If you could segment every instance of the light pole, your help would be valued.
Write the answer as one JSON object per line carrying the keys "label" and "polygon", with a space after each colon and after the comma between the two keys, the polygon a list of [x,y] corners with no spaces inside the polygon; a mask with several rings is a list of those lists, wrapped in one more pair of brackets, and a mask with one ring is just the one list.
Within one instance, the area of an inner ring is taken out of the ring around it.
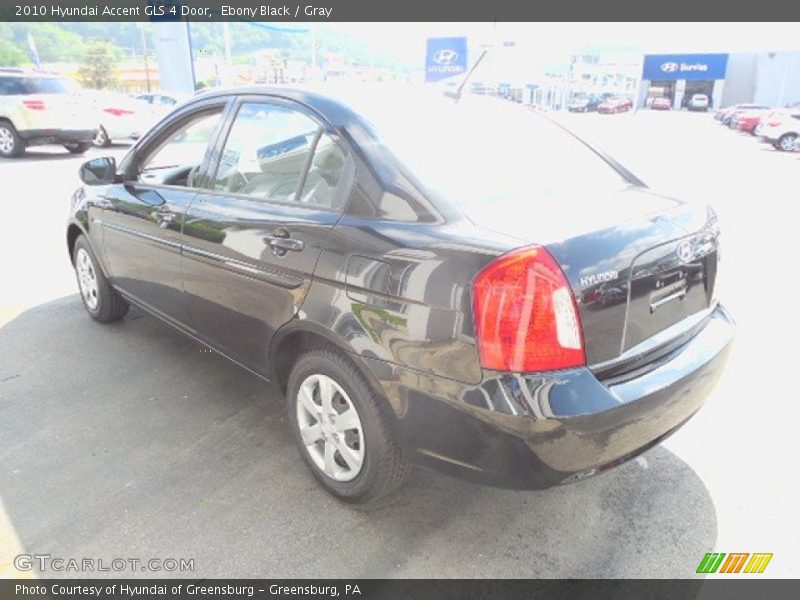
{"label": "light pole", "polygon": [[141,40],[143,52],[144,62],[146,81],[146,87],[148,94],[151,90],[151,85],[147,45],[145,28],[144,27],[144,23],[138,23],[138,27],[140,31],[141,36]]}

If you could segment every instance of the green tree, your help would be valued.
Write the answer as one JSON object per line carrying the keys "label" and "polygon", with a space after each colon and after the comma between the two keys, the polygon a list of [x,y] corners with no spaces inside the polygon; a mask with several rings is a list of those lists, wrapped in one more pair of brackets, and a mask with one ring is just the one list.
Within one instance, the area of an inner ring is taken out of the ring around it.
{"label": "green tree", "polygon": [[95,89],[105,89],[113,86],[117,81],[118,74],[117,63],[117,49],[108,42],[96,40],[88,43],[78,71],[78,76],[81,82],[87,87]]}
{"label": "green tree", "polygon": [[16,46],[8,41],[0,39],[0,66],[11,67],[16,67],[29,62],[27,55]]}
{"label": "green tree", "polygon": [[33,37],[42,63],[55,62],[77,62],[83,54],[85,47],[84,41],[81,36],[63,29],[61,24],[55,23],[21,23],[7,23],[11,30],[10,38],[5,35],[0,35],[0,39],[10,39],[12,43],[25,52],[28,46],[27,37],[29,32]]}
{"label": "green tree", "polygon": [[0,66],[11,67],[16,67],[29,62],[28,56],[13,40],[13,31],[9,24],[5,23],[0,23]]}

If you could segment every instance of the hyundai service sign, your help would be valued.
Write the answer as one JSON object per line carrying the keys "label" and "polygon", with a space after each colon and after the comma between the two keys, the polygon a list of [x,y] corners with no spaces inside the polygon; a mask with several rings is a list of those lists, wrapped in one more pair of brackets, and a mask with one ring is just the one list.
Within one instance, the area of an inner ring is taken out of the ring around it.
{"label": "hyundai service sign", "polygon": [[428,38],[427,42],[426,63],[426,82],[433,82],[467,72],[467,37],[442,37],[440,38]]}
{"label": "hyundai service sign", "polygon": [[727,54],[682,54],[680,55],[645,55],[644,60],[642,78],[646,80],[716,80],[725,78],[728,56]]}

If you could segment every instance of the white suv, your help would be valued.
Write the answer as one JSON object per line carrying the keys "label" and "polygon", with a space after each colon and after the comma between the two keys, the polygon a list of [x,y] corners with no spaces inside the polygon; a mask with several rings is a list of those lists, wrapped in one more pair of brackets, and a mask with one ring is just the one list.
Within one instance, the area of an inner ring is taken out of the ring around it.
{"label": "white suv", "polygon": [[73,81],[67,78],[36,72],[29,72],[13,69],[0,69],[0,157],[8,158],[21,156],[28,145],[51,144],[60,144],[72,153],[81,154],[89,148],[97,130],[97,118],[95,109],[80,95],[81,88]]}
{"label": "white suv", "polygon": [[776,149],[788,152],[794,150],[796,145],[800,139],[800,107],[796,108],[784,109],[775,110],[764,117],[763,116],[754,133],[764,141],[773,145]]}
{"label": "white suv", "polygon": [[686,107],[691,111],[707,111],[709,107],[709,97],[705,94],[695,94],[691,96],[691,97]]}

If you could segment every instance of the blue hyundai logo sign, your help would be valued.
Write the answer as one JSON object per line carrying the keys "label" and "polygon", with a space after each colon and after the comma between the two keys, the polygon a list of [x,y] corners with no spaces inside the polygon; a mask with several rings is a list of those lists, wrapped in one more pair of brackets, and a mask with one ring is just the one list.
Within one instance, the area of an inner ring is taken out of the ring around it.
{"label": "blue hyundai logo sign", "polygon": [[433,82],[466,72],[467,66],[467,37],[447,37],[445,38],[429,38],[427,42],[426,63],[426,82]]}
{"label": "blue hyundai logo sign", "polygon": [[727,54],[683,54],[679,55],[645,55],[642,78],[646,80],[716,80],[725,78],[728,56]]}

